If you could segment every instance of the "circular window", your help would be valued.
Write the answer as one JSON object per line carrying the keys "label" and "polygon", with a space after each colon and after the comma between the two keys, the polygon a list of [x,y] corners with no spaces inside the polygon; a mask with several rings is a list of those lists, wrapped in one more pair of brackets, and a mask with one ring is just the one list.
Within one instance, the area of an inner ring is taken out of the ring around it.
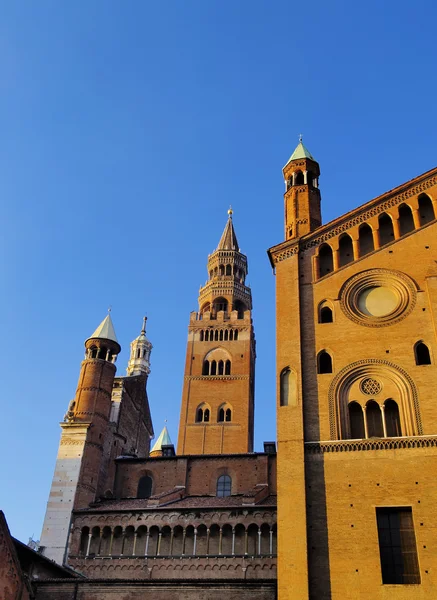
{"label": "circular window", "polygon": [[376,395],[380,393],[382,388],[380,382],[372,378],[366,378],[361,381],[360,388],[363,393],[367,395]]}
{"label": "circular window", "polygon": [[358,274],[347,281],[343,286],[340,292],[340,301],[343,312],[352,320],[360,324],[373,327],[389,325],[407,316],[414,306],[416,301],[416,288],[412,280],[403,273],[381,269],[373,269]]}

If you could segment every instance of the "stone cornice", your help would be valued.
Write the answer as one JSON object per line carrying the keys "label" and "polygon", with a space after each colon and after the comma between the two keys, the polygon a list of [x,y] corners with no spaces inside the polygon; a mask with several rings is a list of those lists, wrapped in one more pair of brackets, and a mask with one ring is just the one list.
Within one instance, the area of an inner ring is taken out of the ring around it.
{"label": "stone cornice", "polygon": [[214,380],[247,380],[251,377],[248,375],[221,375],[211,376],[207,375],[203,376],[195,376],[187,375],[183,378],[186,380],[209,380],[207,381]]}

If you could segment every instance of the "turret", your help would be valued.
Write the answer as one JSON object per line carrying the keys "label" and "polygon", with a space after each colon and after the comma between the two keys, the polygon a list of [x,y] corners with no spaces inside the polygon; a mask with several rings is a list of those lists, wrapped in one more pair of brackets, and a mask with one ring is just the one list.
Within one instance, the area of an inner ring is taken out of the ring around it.
{"label": "turret", "polygon": [[304,145],[301,136],[298,145],[283,169],[284,178],[286,190],[284,195],[285,211],[285,240],[300,237],[318,228],[321,224],[320,192],[318,186],[320,171],[319,165]]}
{"label": "turret", "polygon": [[136,339],[131,342],[131,350],[130,359],[128,363],[127,372],[127,376],[134,376],[146,373],[147,377],[150,373],[150,354],[152,349],[152,345],[146,336],[146,327],[147,317],[143,317],[143,326],[140,334]]}

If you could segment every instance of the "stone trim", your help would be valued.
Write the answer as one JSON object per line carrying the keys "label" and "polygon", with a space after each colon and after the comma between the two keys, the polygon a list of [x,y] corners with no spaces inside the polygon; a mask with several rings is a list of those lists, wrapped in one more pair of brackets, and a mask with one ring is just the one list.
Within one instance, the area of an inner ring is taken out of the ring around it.
{"label": "stone trim", "polygon": [[403,449],[420,448],[437,447],[437,436],[423,436],[419,437],[383,438],[378,438],[358,440],[345,440],[322,442],[305,442],[305,453],[310,454],[336,453],[341,452],[383,450]]}
{"label": "stone trim", "polygon": [[235,375],[212,376],[208,375],[202,376],[193,376],[187,375],[183,377],[186,380],[209,380],[247,380],[251,377],[248,375],[239,375],[233,376]]}

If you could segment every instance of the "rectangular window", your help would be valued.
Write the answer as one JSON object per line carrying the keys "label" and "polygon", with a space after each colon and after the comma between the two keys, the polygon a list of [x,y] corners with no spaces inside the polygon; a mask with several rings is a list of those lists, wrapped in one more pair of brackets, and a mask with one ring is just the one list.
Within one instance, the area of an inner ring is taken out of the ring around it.
{"label": "rectangular window", "polygon": [[420,584],[420,577],[411,507],[398,507],[396,508],[376,508],[381,567],[383,584]]}

